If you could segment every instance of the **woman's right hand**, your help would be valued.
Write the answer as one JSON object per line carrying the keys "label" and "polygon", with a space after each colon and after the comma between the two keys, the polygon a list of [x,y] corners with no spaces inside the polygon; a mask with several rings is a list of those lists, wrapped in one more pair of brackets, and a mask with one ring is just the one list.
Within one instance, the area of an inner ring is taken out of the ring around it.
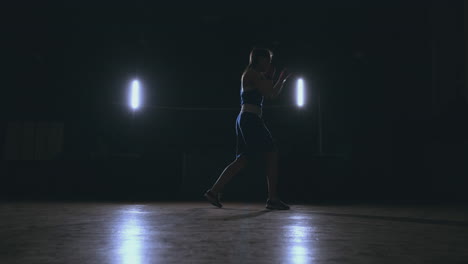
{"label": "woman's right hand", "polygon": [[272,80],[274,79],[274,76],[276,72],[276,69],[271,63],[269,67],[267,70],[264,75],[267,79]]}

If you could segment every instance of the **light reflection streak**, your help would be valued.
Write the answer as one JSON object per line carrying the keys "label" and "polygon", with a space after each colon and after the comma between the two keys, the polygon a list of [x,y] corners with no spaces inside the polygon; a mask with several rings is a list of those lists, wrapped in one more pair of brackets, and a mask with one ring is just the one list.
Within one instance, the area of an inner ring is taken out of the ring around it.
{"label": "light reflection streak", "polygon": [[314,233],[313,228],[310,224],[310,219],[304,216],[298,215],[294,215],[289,218],[293,224],[286,226],[287,249],[286,256],[289,263],[299,264],[306,263],[311,263],[316,257],[314,253],[314,246],[312,237]]}
{"label": "light reflection streak", "polygon": [[303,246],[294,245],[290,248],[290,252],[292,263],[296,264],[309,263],[308,260],[308,248],[307,248]]}
{"label": "light reflection streak", "polygon": [[120,216],[118,220],[117,227],[118,232],[117,234],[116,241],[118,245],[118,253],[114,262],[114,263],[131,264],[139,264],[144,263],[144,254],[143,250],[144,246],[144,232],[145,234],[144,225],[143,212],[137,207],[130,207],[132,208],[120,212]]}

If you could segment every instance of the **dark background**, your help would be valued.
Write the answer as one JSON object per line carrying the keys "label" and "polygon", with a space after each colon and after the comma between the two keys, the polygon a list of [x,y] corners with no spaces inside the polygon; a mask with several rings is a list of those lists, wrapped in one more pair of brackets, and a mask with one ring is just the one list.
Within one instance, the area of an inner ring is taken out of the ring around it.
{"label": "dark background", "polygon": [[[38,5],[14,10],[4,17],[2,29],[2,112],[0,141],[2,152],[0,193],[2,199],[100,199],[109,200],[200,199],[235,156],[235,120],[239,111],[240,76],[247,64],[249,50],[255,46],[272,48],[277,68],[288,67],[294,74],[277,101],[265,101],[264,118],[280,148],[280,192],[286,201],[304,202],[338,200],[344,201],[365,200],[467,201],[468,151],[466,61],[465,7],[463,1],[426,1],[377,6],[357,2],[333,6],[298,7],[300,13],[247,12],[230,16],[211,11],[209,15],[193,12],[162,11],[157,5],[146,4],[85,7],[77,5]],[[225,200],[262,200],[266,198],[266,180],[260,162],[240,173],[225,189]],[[130,81],[140,79],[144,93],[143,108],[133,113],[126,104]],[[306,89],[306,106],[300,110],[294,104],[295,79],[304,78]],[[39,136],[40,127],[50,124],[62,126],[63,138]],[[61,141],[60,150],[46,158],[38,153],[38,145],[47,146]],[[319,133],[320,113],[322,130],[321,149]]]}

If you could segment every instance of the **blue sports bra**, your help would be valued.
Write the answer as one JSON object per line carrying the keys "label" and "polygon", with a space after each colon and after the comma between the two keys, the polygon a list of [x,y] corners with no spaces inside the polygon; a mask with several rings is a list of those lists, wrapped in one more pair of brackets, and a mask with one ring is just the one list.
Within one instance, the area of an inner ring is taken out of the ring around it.
{"label": "blue sports bra", "polygon": [[240,97],[241,99],[241,105],[246,104],[252,104],[262,107],[263,103],[263,96],[257,89],[245,91],[246,90],[241,89]]}

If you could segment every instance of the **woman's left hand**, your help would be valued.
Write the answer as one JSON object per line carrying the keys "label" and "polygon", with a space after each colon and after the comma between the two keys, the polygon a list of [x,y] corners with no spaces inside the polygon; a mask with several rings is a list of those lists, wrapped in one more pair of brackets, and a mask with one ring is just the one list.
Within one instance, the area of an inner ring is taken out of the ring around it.
{"label": "woman's left hand", "polygon": [[286,68],[285,69],[284,68],[280,74],[278,81],[285,82],[292,74],[289,72],[288,72]]}

